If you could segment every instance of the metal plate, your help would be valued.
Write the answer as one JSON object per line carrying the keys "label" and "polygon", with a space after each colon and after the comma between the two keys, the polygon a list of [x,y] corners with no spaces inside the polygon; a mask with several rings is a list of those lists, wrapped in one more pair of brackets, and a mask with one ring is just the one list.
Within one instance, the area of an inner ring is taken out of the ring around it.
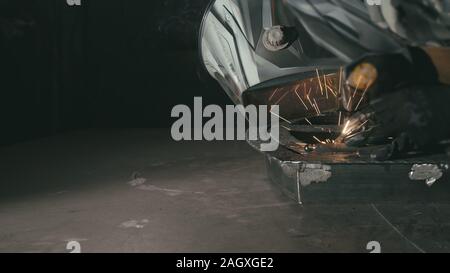
{"label": "metal plate", "polygon": [[[396,202],[409,203],[450,202],[450,184],[448,172],[448,157],[444,155],[437,155],[413,159],[385,162],[365,161],[359,160],[352,163],[352,159],[348,159],[344,162],[334,161],[321,161],[320,154],[317,159],[313,154],[307,159],[283,147],[275,153],[266,155],[267,168],[270,179],[281,188],[284,193],[301,204],[324,203],[386,203]],[[435,172],[426,172],[417,180],[411,179],[410,172],[420,166],[433,166],[440,170],[441,174],[435,183],[428,185],[427,180],[436,176]]]}
{"label": "metal plate", "polygon": [[[410,157],[397,160],[379,161],[372,159],[371,152],[380,147],[350,148],[342,144],[326,145],[318,145],[314,151],[308,153],[305,149],[306,145],[293,136],[292,132],[282,129],[280,133],[281,146],[277,151],[265,154],[268,173],[271,180],[282,189],[284,193],[301,204],[322,203],[361,203],[400,202],[405,203],[428,202],[450,202],[450,177],[449,173],[450,159],[446,152],[428,155],[411,155]],[[257,148],[258,143],[248,142]],[[305,131],[304,126],[300,126],[301,131]]]}

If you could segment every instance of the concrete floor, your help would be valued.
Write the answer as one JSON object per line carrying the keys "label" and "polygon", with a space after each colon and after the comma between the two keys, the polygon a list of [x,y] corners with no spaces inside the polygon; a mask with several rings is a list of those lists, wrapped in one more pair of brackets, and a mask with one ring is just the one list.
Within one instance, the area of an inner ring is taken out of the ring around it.
{"label": "concrete floor", "polygon": [[365,247],[369,241],[379,241],[383,252],[450,252],[450,204],[409,205],[382,205],[372,204],[299,206],[285,197],[267,180],[263,157],[243,142],[223,142],[219,143],[191,142],[177,143],[169,141],[167,130],[122,130],[81,132],[0,148],[0,252],[67,252],[66,243],[74,240],[80,242],[83,252],[368,252]]}

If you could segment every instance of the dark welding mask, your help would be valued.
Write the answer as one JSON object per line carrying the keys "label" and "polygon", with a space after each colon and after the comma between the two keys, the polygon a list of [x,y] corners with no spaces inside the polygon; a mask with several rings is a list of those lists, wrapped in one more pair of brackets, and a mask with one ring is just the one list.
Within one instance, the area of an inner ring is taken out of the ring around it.
{"label": "dark welding mask", "polygon": [[282,119],[292,121],[329,114],[334,115],[341,107],[341,96],[343,83],[342,66],[369,52],[393,52],[400,51],[402,47],[399,41],[378,27],[372,21],[365,1],[343,0],[214,0],[210,5],[205,15],[201,26],[199,43],[202,61],[207,71],[221,86],[236,104],[273,105],[280,105],[280,115]]}
{"label": "dark welding mask", "polygon": [[372,18],[376,23],[380,27],[391,31],[400,37],[414,44],[421,45],[430,44],[446,46],[450,46],[450,0],[411,0],[407,1],[401,0],[383,0],[381,5],[373,6],[369,7],[369,12]]}

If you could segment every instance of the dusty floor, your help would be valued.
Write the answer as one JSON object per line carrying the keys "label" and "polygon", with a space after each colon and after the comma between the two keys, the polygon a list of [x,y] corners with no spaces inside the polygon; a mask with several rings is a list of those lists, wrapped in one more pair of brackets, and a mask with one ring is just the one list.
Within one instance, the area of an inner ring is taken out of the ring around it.
{"label": "dusty floor", "polygon": [[200,142],[180,143],[168,142],[168,132],[161,130],[122,130],[81,132],[0,148],[0,252],[68,252],[65,245],[70,241],[79,241],[83,252],[368,252],[365,247],[369,241],[379,241],[384,252],[450,252],[450,204],[410,205],[382,205],[372,204],[299,206],[285,197],[267,180],[263,157],[243,142],[209,143]]}

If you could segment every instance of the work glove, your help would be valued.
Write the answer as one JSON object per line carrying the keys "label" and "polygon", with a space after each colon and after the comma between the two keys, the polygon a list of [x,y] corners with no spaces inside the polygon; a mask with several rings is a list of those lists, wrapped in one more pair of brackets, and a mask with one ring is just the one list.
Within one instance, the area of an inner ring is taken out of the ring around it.
{"label": "work glove", "polygon": [[351,112],[361,109],[368,101],[373,100],[405,87],[415,85],[428,85],[437,84],[439,80],[438,73],[430,58],[425,51],[417,47],[407,47],[403,53],[369,54],[365,56],[346,67],[345,71],[346,87],[343,96],[343,105],[346,110]]}
{"label": "work glove", "polygon": [[340,140],[350,146],[386,145],[374,152],[373,158],[377,160],[385,160],[397,157],[402,157],[411,152],[420,152],[433,151],[440,148],[439,143],[444,140],[450,138],[450,87],[442,85],[426,86],[410,86],[375,99],[366,107],[352,116],[346,123]]}

